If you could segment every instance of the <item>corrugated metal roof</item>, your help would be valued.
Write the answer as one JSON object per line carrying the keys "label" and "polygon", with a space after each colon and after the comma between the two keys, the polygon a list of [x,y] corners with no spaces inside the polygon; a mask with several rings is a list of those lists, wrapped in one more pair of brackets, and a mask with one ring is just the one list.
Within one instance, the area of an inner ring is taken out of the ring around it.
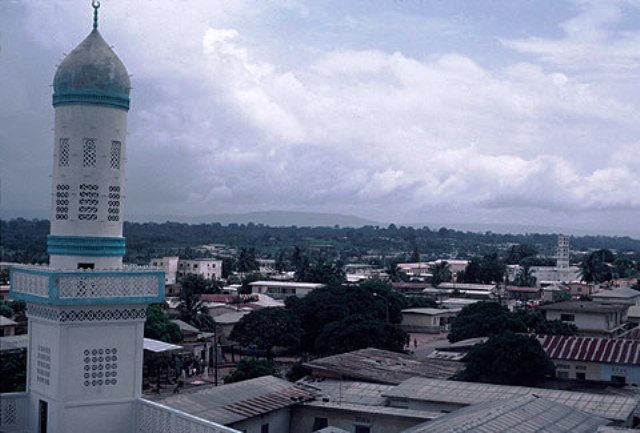
{"label": "corrugated metal roof", "polygon": [[402,433],[464,433],[468,432],[481,433],[494,433],[498,432],[521,433],[543,432],[548,433],[595,433],[599,426],[608,425],[611,421],[604,418],[588,414],[565,405],[532,395],[526,395],[509,401],[487,402],[467,407],[440,417],[434,420],[406,430]]}
{"label": "corrugated metal roof", "polygon": [[601,394],[527,387],[489,384],[459,381],[450,381],[415,377],[405,381],[391,390],[383,394],[383,396],[421,401],[445,403],[463,405],[470,405],[488,401],[509,400],[524,395],[534,394],[557,403],[563,404],[582,411],[616,421],[625,422],[633,413],[638,403],[634,398],[616,395]]}
{"label": "corrugated metal roof", "polygon": [[284,380],[271,376],[262,377],[241,382],[215,387],[200,389],[194,392],[185,392],[168,396],[159,402],[164,405],[204,419],[226,425],[267,413],[313,398],[313,394]]}
{"label": "corrugated metal roof", "polygon": [[318,359],[306,363],[304,364],[314,370],[324,371],[333,376],[387,384],[398,384],[407,379],[416,376],[420,377],[449,379],[465,367],[461,363],[449,361],[431,359],[419,360],[404,354],[372,348],[368,348]]}
{"label": "corrugated metal roof", "polygon": [[635,340],[623,339],[613,339],[593,337],[557,336],[552,336],[548,335],[539,337],[540,343],[551,359],[558,360],[619,364],[640,365],[640,342]]}

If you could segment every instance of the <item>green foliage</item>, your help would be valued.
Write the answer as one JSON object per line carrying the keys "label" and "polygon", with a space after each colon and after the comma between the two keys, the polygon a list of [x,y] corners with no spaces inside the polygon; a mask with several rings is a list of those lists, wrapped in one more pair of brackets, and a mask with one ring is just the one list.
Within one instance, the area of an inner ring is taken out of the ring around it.
{"label": "green foliage", "polygon": [[258,348],[265,349],[268,357],[271,357],[273,347],[279,346],[288,347],[294,347],[300,344],[303,331],[298,318],[294,312],[281,308],[276,307],[272,308],[266,308],[254,311],[241,318],[239,322],[235,325],[230,336],[232,340],[234,340],[244,346],[257,346]]}
{"label": "green foliage", "polygon": [[255,248],[241,248],[238,254],[236,264],[236,268],[238,272],[244,274],[250,272],[259,270],[259,265],[256,259],[256,253]]}
{"label": "green foliage", "polygon": [[6,301],[0,301],[0,316],[3,316],[7,318],[11,318],[13,317],[15,313],[14,311]]}
{"label": "green foliage", "polygon": [[303,362],[294,363],[285,376],[291,382],[295,382],[311,374],[311,369],[303,365]]}
{"label": "green foliage", "polygon": [[344,320],[331,322],[324,327],[315,341],[313,351],[314,353],[323,354],[337,354],[369,347],[400,352],[403,350],[406,339],[406,333],[397,327],[390,324],[378,321],[364,319],[356,315],[353,315]]}
{"label": "green foliage", "polygon": [[405,298],[407,304],[406,308],[438,308],[437,302],[433,298],[421,297],[417,297],[414,296]]}
{"label": "green foliage", "polygon": [[208,310],[201,299],[201,294],[216,292],[214,291],[211,281],[205,279],[200,276],[188,275],[182,281],[178,307],[179,319],[203,331],[215,332],[215,320],[208,314]]}
{"label": "green foliage", "polygon": [[514,316],[506,307],[494,302],[479,302],[464,307],[451,323],[451,330],[448,336],[449,342],[454,342],[477,337],[491,336],[508,331],[519,332],[526,332],[527,328],[525,324]]}
{"label": "green foliage", "polygon": [[432,274],[431,281],[431,285],[436,288],[440,283],[445,282],[450,282],[452,279],[451,265],[446,261],[441,261],[430,267],[430,273]]}
{"label": "green foliage", "polygon": [[[406,335],[392,324],[401,322],[401,310],[407,305],[404,297],[392,291],[386,283],[378,280],[373,280],[356,287],[330,287],[315,290],[301,299],[289,298],[285,301],[287,309],[293,311],[300,319],[303,329],[301,347],[303,351],[323,355],[342,350],[352,350],[370,347],[395,350],[402,350]],[[391,323],[387,323],[387,316]]]}
{"label": "green foliage", "polygon": [[613,262],[613,274],[614,278],[627,278],[637,275],[637,270],[635,264],[629,257],[621,256],[616,258]]}
{"label": "green foliage", "polygon": [[271,360],[251,358],[245,358],[240,360],[235,369],[231,373],[224,377],[224,383],[227,384],[269,375],[276,375],[277,371],[274,364]]}
{"label": "green foliage", "polygon": [[0,272],[0,284],[4,285],[9,283],[10,276],[10,272],[9,269],[1,269]]}
{"label": "green foliage", "polygon": [[170,343],[177,343],[183,340],[183,335],[178,326],[170,321],[167,315],[163,310],[161,305],[157,304],[152,304],[147,309],[147,315],[144,328],[144,335],[146,338],[150,338]]}
{"label": "green foliage", "polygon": [[559,320],[546,320],[541,312],[537,310],[523,310],[515,313],[515,318],[523,322],[530,333],[545,335],[563,335],[572,336],[577,335],[577,329],[576,325],[563,322]]}
{"label": "green foliage", "polygon": [[521,267],[518,273],[514,282],[517,286],[524,287],[535,287],[536,283],[536,278],[532,274],[532,270],[528,267]]}
{"label": "green foliage", "polygon": [[339,260],[331,260],[324,255],[317,255],[314,257],[309,256],[300,248],[296,246],[291,257],[291,261],[294,266],[295,272],[295,280],[301,282],[308,282],[321,283],[333,286],[343,284],[346,280],[346,275],[344,271],[342,262]]}
{"label": "green foliage", "polygon": [[180,283],[182,291],[197,294],[212,294],[221,293],[221,284],[217,281],[205,279],[202,275],[197,275],[189,274],[181,278]]}
{"label": "green foliage", "polygon": [[544,378],[553,376],[555,368],[553,363],[542,348],[538,340],[534,337],[515,334],[510,331],[491,337],[484,343],[475,346],[465,358],[466,368],[460,375],[460,379],[465,380],[503,384],[532,386]]}
{"label": "green foliage", "polygon": [[486,255],[481,258],[473,258],[468,264],[463,275],[463,283],[469,283],[486,284],[499,283],[503,281],[506,269],[504,264],[499,260],[496,253]]}
{"label": "green foliage", "polygon": [[519,263],[522,267],[529,268],[533,266],[556,266],[556,260],[550,257],[538,257],[530,256],[522,259]]}
{"label": "green foliage", "polygon": [[533,246],[529,244],[516,244],[518,245],[513,245],[508,249],[507,254],[505,260],[506,263],[511,265],[518,264],[524,259],[530,257],[534,257],[538,254],[538,250]]}
{"label": "green foliage", "polygon": [[584,256],[580,264],[580,270],[581,280],[589,284],[606,282],[613,279],[613,275],[609,266],[607,260],[611,260],[613,263],[612,254],[609,250],[599,250]]}
{"label": "green foliage", "polygon": [[26,355],[26,350],[13,350],[9,351],[4,351],[0,352],[0,394],[3,393],[25,391],[26,387],[27,353]]}

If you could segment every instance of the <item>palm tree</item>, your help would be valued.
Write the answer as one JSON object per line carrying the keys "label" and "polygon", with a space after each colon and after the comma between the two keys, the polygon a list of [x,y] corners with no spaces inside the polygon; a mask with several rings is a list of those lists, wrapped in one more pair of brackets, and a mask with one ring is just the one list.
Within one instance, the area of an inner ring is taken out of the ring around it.
{"label": "palm tree", "polygon": [[450,282],[452,279],[451,265],[446,261],[440,261],[430,267],[430,271],[432,275],[431,279],[431,283],[434,287],[438,286],[441,282]]}
{"label": "palm tree", "polygon": [[256,259],[255,248],[241,248],[239,252],[236,264],[237,270],[242,274],[244,274],[253,271],[258,270],[259,265]]}

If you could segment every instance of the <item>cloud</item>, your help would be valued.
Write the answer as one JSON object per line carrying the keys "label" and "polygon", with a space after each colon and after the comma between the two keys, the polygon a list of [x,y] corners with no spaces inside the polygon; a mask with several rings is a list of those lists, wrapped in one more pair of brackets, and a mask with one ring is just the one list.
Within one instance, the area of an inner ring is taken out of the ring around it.
{"label": "cloud", "polygon": [[[193,1],[186,8],[182,2],[159,1],[143,15],[128,2],[115,2],[105,11],[103,35],[114,45],[134,78],[133,107],[130,114],[128,207],[134,214],[168,212],[197,214],[272,209],[311,210],[354,213],[383,220],[420,221],[437,211],[452,210],[526,217],[525,208],[550,214],[618,209],[640,210],[636,159],[640,126],[636,101],[611,92],[609,83],[588,78],[599,71],[623,73],[633,66],[635,31],[616,31],[625,3],[578,3],[579,14],[561,24],[563,38],[502,39],[502,45],[525,55],[503,67],[489,67],[477,56],[452,51],[426,56],[411,55],[411,49],[390,51],[372,45],[366,49],[343,46],[329,47],[322,41],[305,40],[314,56],[281,57],[287,39],[266,39],[256,29],[279,13],[297,15],[303,27],[314,15],[314,9],[287,2],[275,5],[250,2]],[[82,38],[68,44],[58,25],[77,15],[67,6],[48,24],[46,13],[31,9],[27,24],[43,26],[54,35],[50,40],[37,36],[36,43],[51,50],[68,49]],[[351,29],[371,24],[372,16],[351,19]]]}

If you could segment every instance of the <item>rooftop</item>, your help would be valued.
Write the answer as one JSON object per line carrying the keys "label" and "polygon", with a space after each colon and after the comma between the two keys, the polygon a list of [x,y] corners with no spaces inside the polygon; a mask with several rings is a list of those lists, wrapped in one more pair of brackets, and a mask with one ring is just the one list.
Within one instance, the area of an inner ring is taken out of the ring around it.
{"label": "rooftop", "polygon": [[216,387],[212,387],[192,392],[185,392],[164,398],[159,403],[206,420],[226,425],[275,411],[312,398],[313,394],[287,381],[271,376],[265,376],[258,378]]}
{"label": "rooftop", "polygon": [[551,359],[560,360],[566,360],[588,362],[595,362],[636,365],[640,365],[640,342],[628,339],[614,339],[590,337],[556,336],[547,335],[539,337],[540,343]]}
{"label": "rooftop", "polygon": [[439,402],[466,405],[471,405],[489,401],[510,400],[523,396],[533,394],[556,403],[564,404],[572,408],[586,412],[592,415],[600,416],[618,422],[625,422],[633,413],[638,403],[634,398],[616,395],[599,394],[526,387],[443,380],[414,377],[407,380],[383,395],[383,396],[424,401]]}
{"label": "rooftop", "polygon": [[445,314],[449,315],[454,314],[458,312],[457,310],[446,309],[426,308],[412,308],[410,309],[401,310],[403,314],[410,313],[430,316],[441,315]]}
{"label": "rooftop", "polygon": [[539,307],[540,309],[548,311],[564,311],[579,312],[600,313],[604,313],[624,311],[629,307],[625,305],[615,305],[586,301],[565,301]]}
{"label": "rooftop", "polygon": [[610,298],[621,299],[632,299],[640,296],[640,291],[625,287],[621,287],[610,290],[603,290],[592,295],[592,298],[596,299],[601,298],[612,299]]}
{"label": "rooftop", "polygon": [[607,425],[610,421],[534,395],[526,395],[506,402],[502,401],[492,401],[478,404],[464,408],[442,416],[437,419],[406,430],[402,433],[464,433],[468,432],[483,433],[503,432],[518,433],[543,432],[548,433],[595,433],[600,426]]}
{"label": "rooftop", "polygon": [[449,361],[432,359],[418,360],[408,355],[374,348],[369,348],[317,359],[304,364],[317,372],[325,372],[329,375],[387,384],[398,384],[411,377],[415,376],[429,378],[449,379],[461,370],[464,366],[459,363]]}

